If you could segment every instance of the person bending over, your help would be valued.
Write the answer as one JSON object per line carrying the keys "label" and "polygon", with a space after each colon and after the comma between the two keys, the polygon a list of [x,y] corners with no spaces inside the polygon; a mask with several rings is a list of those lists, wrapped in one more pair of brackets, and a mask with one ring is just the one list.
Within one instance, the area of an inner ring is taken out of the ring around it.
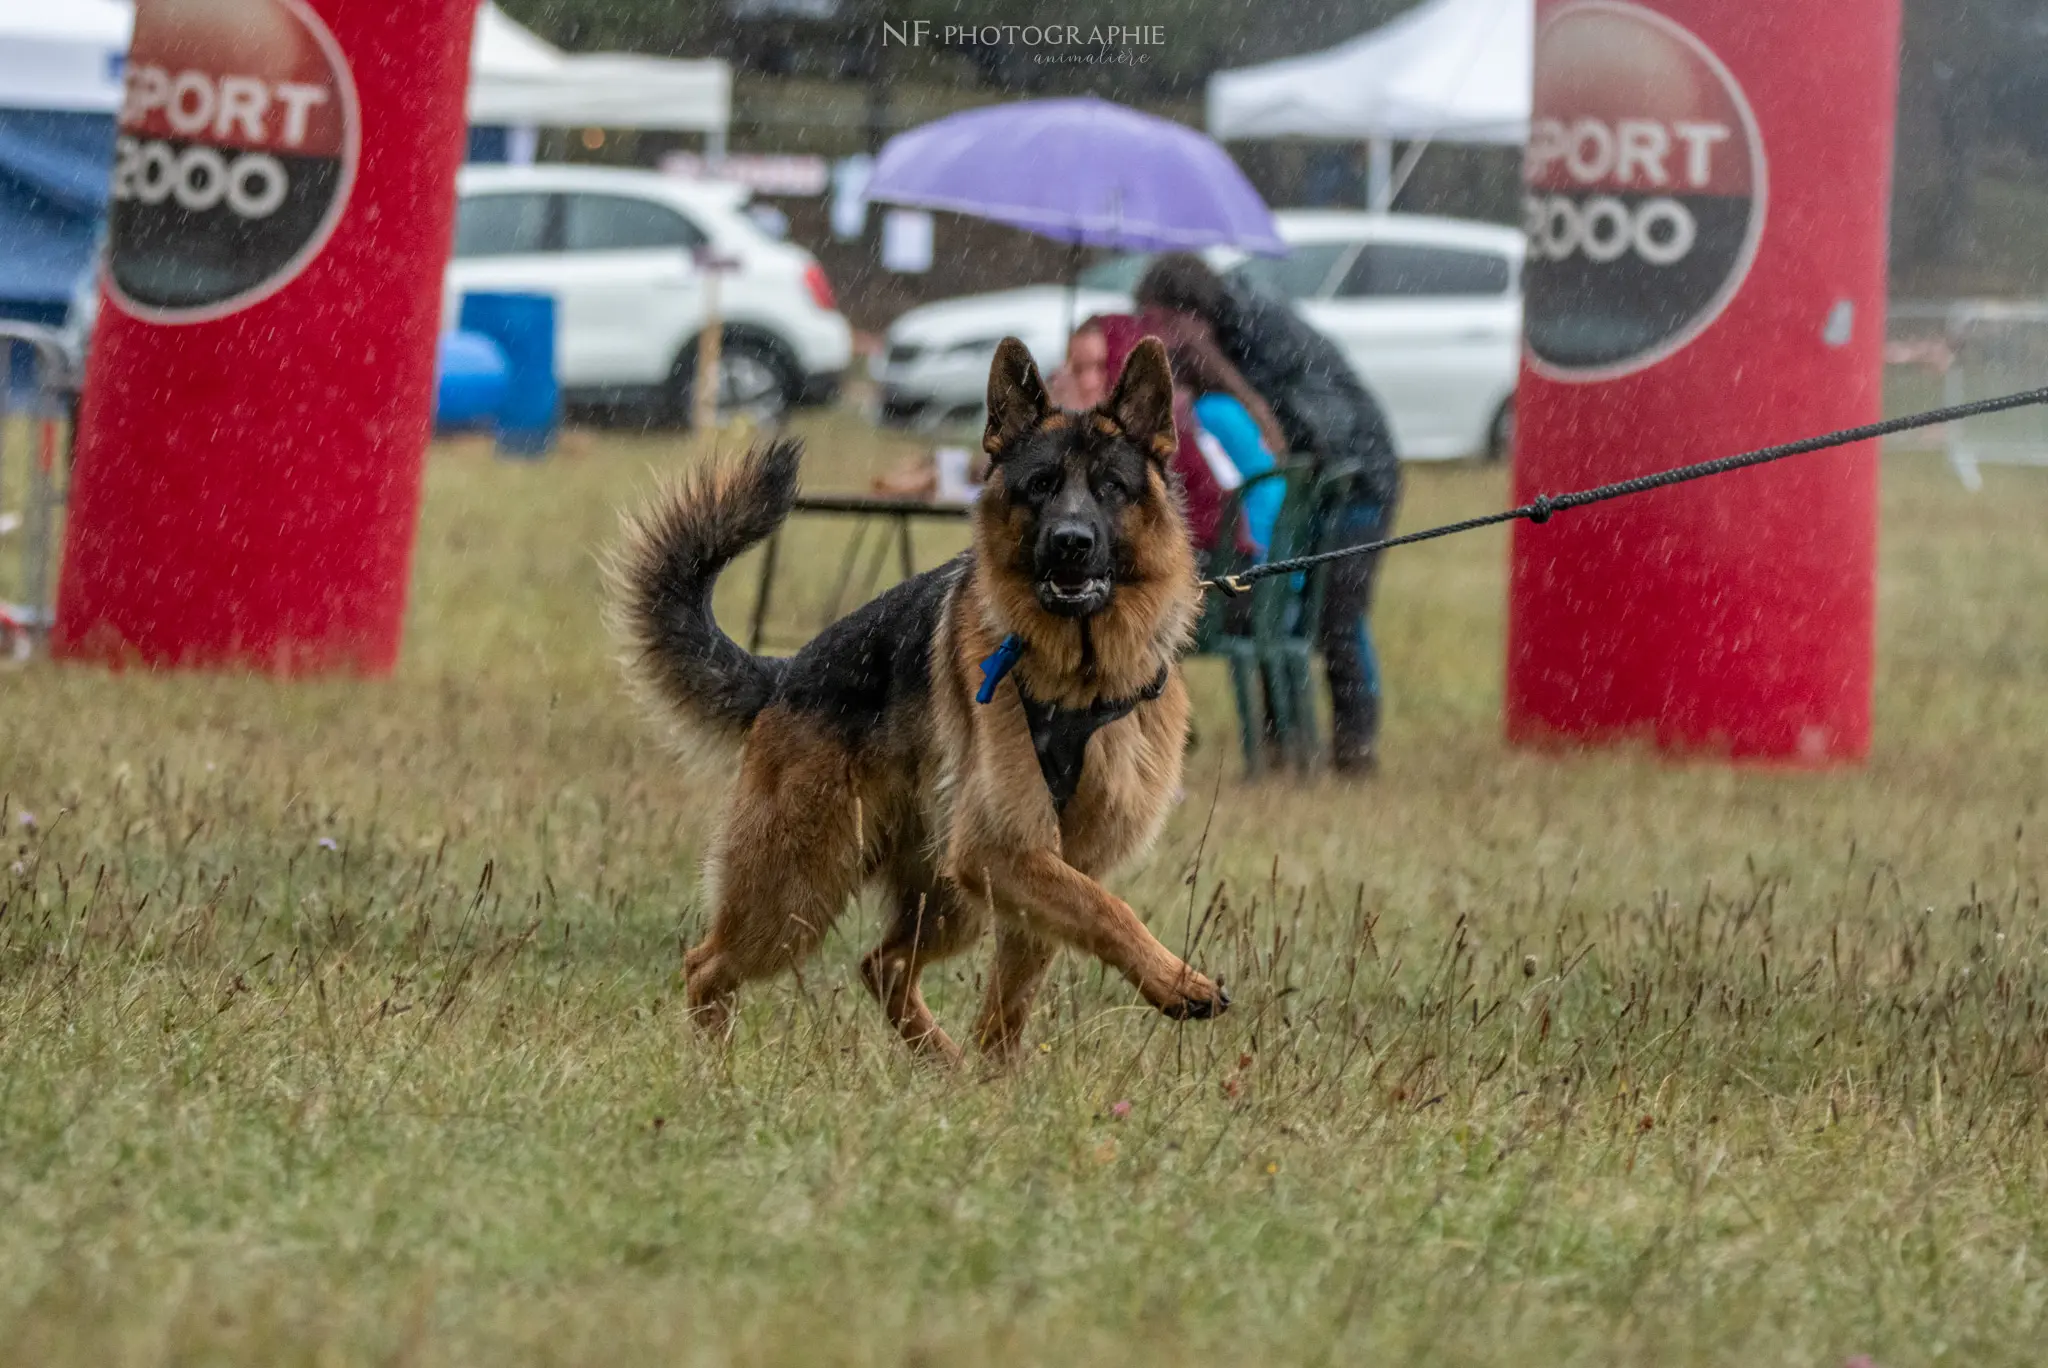
{"label": "person bending over", "polygon": [[[1355,467],[1361,476],[1358,495],[1342,506],[1319,511],[1321,542],[1336,547],[1375,541],[1391,529],[1401,490],[1401,473],[1385,416],[1336,346],[1293,312],[1287,302],[1237,281],[1225,281],[1192,253],[1166,253],[1154,260],[1135,289],[1143,317],[1177,314],[1209,328],[1219,353],[1269,406],[1289,454],[1313,459],[1322,468]],[[1375,769],[1382,704],[1380,676],[1367,622],[1379,555],[1373,554],[1340,560],[1328,566],[1318,637],[1334,712],[1332,764],[1340,773],[1363,774]]]}

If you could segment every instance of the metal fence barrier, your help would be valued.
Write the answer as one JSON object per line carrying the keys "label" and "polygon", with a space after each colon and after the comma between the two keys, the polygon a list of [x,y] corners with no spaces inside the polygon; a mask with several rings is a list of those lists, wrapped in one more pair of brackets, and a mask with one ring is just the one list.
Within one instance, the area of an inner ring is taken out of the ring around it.
{"label": "metal fence barrier", "polygon": [[[1886,361],[1939,377],[1943,406],[1963,404],[2000,394],[2037,387],[2048,381],[2048,301],[1959,300],[1895,304],[1891,311],[1892,326]],[[2024,410],[1972,418],[1944,426],[1941,444],[1961,483],[1972,492],[1981,489],[1983,465],[2048,466],[2048,414]]]}
{"label": "metal fence barrier", "polygon": [[[19,602],[0,601],[0,662],[24,662],[48,633],[54,613],[54,581],[60,514],[68,495],[71,443],[82,369],[79,358],[63,335],[46,327],[0,319],[0,359],[10,362],[16,346],[26,347],[33,355],[33,384],[23,393],[12,384],[12,364],[0,367],[0,553],[8,540],[18,540],[20,570],[14,586]],[[22,472],[19,510],[9,509],[8,471],[18,467]],[[9,442],[27,439],[21,461],[10,460]]]}

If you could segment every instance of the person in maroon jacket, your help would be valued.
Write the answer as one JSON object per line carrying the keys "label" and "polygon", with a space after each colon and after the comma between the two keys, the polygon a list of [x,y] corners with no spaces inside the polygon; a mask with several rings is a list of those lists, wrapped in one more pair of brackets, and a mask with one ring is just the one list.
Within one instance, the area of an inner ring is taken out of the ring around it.
{"label": "person in maroon jacket", "polygon": [[[1066,363],[1047,381],[1052,400],[1069,409],[1092,409],[1110,391],[1126,360],[1145,335],[1138,319],[1125,315],[1095,315],[1081,324],[1070,341]],[[1169,470],[1181,486],[1191,537],[1198,552],[1214,547],[1227,495],[1196,444],[1196,425],[1190,395],[1176,383],[1173,410],[1178,442]]]}

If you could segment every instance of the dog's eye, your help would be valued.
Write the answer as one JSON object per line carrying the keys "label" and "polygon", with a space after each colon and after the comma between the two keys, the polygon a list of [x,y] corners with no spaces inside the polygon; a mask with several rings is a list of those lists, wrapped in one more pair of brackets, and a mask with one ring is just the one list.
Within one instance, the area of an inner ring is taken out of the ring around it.
{"label": "dog's eye", "polygon": [[1045,498],[1054,493],[1060,484],[1060,472],[1055,468],[1045,468],[1031,475],[1024,483],[1023,492],[1030,498]]}
{"label": "dog's eye", "polygon": [[1127,502],[1132,496],[1133,492],[1129,485],[1121,478],[1116,476],[1104,476],[1098,482],[1098,496]]}

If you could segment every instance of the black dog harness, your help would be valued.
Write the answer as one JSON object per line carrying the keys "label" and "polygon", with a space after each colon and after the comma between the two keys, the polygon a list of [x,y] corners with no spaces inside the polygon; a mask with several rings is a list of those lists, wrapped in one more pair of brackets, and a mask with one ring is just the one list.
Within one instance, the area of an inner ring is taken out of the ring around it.
{"label": "black dog harness", "polygon": [[[1019,683],[1018,690],[1042,776],[1057,812],[1062,812],[1077,790],[1082,777],[1087,745],[1096,731],[1131,714],[1140,704],[1160,698],[1169,679],[1169,665],[1162,664],[1152,684],[1125,699],[1099,700],[1083,708],[1065,708],[1033,698]],[[997,684],[1010,672],[1025,647],[1022,638],[1013,634],[1005,638],[994,653],[982,662],[984,681],[976,696],[977,703],[991,703]]]}

